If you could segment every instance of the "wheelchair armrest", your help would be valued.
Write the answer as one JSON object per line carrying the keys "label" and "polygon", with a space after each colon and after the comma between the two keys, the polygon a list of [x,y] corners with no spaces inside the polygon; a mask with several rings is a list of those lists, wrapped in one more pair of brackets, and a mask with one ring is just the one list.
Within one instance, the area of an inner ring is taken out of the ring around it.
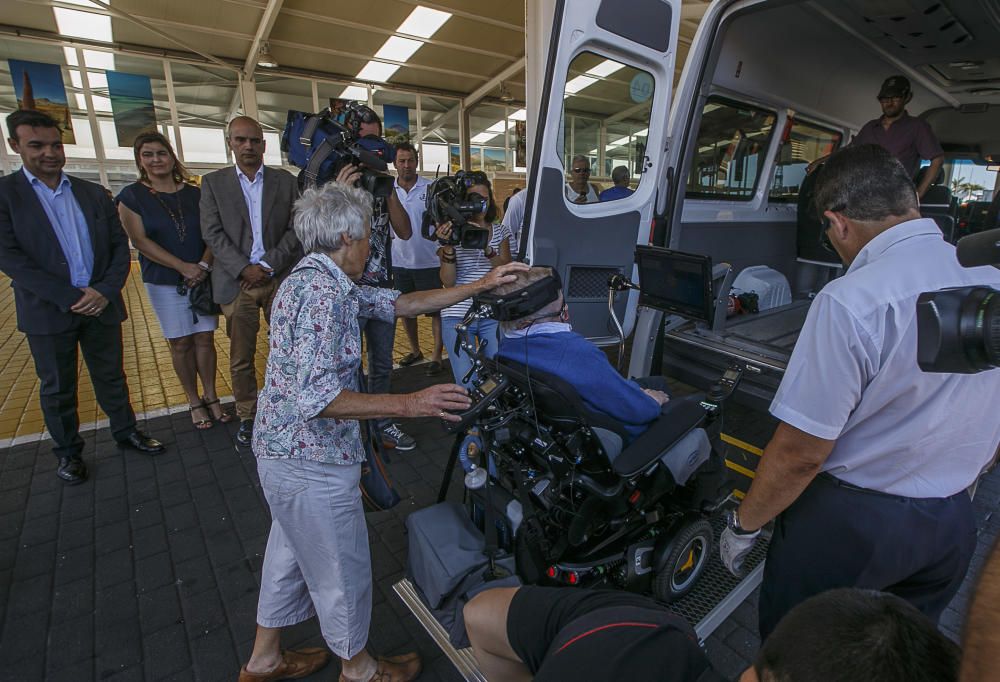
{"label": "wheelchair armrest", "polygon": [[664,407],[660,417],[654,422],[614,460],[613,467],[616,474],[623,477],[630,477],[642,471],[688,433],[702,423],[706,416],[705,408],[700,405],[703,396],[698,394],[671,399]]}

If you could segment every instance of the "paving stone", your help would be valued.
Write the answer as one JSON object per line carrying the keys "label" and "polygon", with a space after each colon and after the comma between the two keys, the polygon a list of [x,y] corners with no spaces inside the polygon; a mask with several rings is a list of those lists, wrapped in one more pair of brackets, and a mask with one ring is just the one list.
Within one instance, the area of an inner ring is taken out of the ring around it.
{"label": "paving stone", "polygon": [[[137,530],[152,526],[162,526],[163,522],[163,516],[160,504],[155,498],[138,504],[133,501],[130,505],[130,521],[132,528]],[[130,495],[130,503],[132,499]]]}
{"label": "paving stone", "polygon": [[171,625],[185,623],[178,595],[178,588],[175,582],[169,585],[138,594],[137,600],[139,609],[141,628],[144,633],[152,633]]}
{"label": "paving stone", "polygon": [[182,612],[187,626],[192,635],[198,637],[226,624],[225,610],[221,599],[215,591],[207,591],[197,595],[186,595],[182,593],[181,600]]}
{"label": "paving stone", "polygon": [[94,522],[93,517],[88,516],[83,518],[67,521],[64,520],[59,529],[57,549],[63,551],[80,547],[90,547],[94,545]]}
{"label": "paving stone", "polygon": [[150,478],[145,478],[136,483],[129,483],[127,490],[127,495],[130,506],[133,510],[137,508],[141,508],[154,501],[159,497],[158,479],[152,475]]}
{"label": "paving stone", "polygon": [[[51,494],[47,500],[32,500],[33,506],[39,509],[35,513],[28,506],[29,497],[27,488],[23,487],[5,491],[0,497],[0,516],[13,512],[24,512],[25,518],[51,513],[58,510],[59,499],[57,494]],[[53,496],[55,498],[54,502],[50,501]]]}
{"label": "paving stone", "polygon": [[55,564],[56,571],[55,578],[55,584],[59,586],[83,579],[93,579],[95,572],[94,552],[92,547],[82,547],[60,552],[56,555]]}
{"label": "paving stone", "polygon": [[120,521],[127,521],[129,517],[129,506],[126,497],[119,496],[114,498],[99,500],[95,506],[95,521],[97,525],[101,526]]}
{"label": "paving stone", "polygon": [[44,669],[44,653],[47,639],[48,619],[48,613],[46,611],[33,613],[17,618],[6,618],[0,639],[0,661],[4,661],[8,665],[0,666],[0,669],[8,668],[10,664],[18,663],[20,668],[26,660],[29,667],[34,667],[32,661],[36,658],[40,668],[38,676],[33,678],[29,674],[20,679],[42,679],[42,673]]}
{"label": "paving stone", "polygon": [[184,481],[179,481],[166,484],[160,490],[159,498],[161,505],[164,509],[175,506],[179,506],[191,502],[192,498],[188,482]]}
{"label": "paving stone", "polygon": [[164,552],[152,556],[137,560],[135,564],[135,579],[139,594],[168,585],[173,585],[175,580],[173,569],[169,552]]}
{"label": "paving stone", "polygon": [[94,680],[93,663],[93,658],[70,666],[53,671],[45,671],[45,682],[88,682]]}
{"label": "paving stone", "polygon": [[137,560],[169,550],[165,531],[161,524],[133,530],[132,536],[133,552]]}
{"label": "paving stone", "polygon": [[28,521],[25,521],[20,533],[20,542],[22,546],[31,546],[57,540],[59,532],[60,521],[60,517],[58,513],[54,513],[46,516],[37,517]]}
{"label": "paving stone", "polygon": [[99,590],[96,597],[96,629],[100,631],[122,623],[127,623],[134,628],[137,624],[138,614],[137,596],[134,583],[130,581],[121,583]]}
{"label": "paving stone", "polygon": [[66,620],[54,620],[49,632],[47,664],[50,672],[83,663],[92,661],[95,653],[93,614],[87,614]]}
{"label": "paving stone", "polygon": [[24,513],[20,510],[16,510],[7,513],[0,516],[0,538],[20,537],[24,520]]}
{"label": "paving stone", "polygon": [[35,613],[47,613],[51,602],[52,575],[47,573],[23,580],[14,580],[10,587],[10,595],[7,608],[7,619],[15,619]]}
{"label": "paving stone", "polygon": [[235,649],[227,628],[221,627],[194,639],[191,643],[191,653],[198,679],[213,680],[225,678],[233,679],[239,671],[241,665],[235,655]]}
{"label": "paving stone", "polygon": [[145,674],[147,680],[158,680],[173,674],[177,674],[191,666],[191,660],[185,628],[183,624],[175,624],[159,630],[152,634],[145,637],[143,641]]}
{"label": "paving stone", "polygon": [[56,544],[53,540],[49,542],[28,546],[19,546],[17,552],[13,567],[13,577],[16,582],[37,576],[50,574],[53,570],[53,563],[56,557]]}
{"label": "paving stone", "polygon": [[29,484],[33,475],[33,470],[30,468],[22,468],[20,469],[5,469],[0,475],[0,491],[4,491],[12,489],[23,488]]}
{"label": "paving stone", "polygon": [[183,596],[193,596],[207,591],[216,589],[216,582],[212,565],[207,556],[203,556],[177,563],[174,567],[180,592]]}
{"label": "paving stone", "polygon": [[87,577],[77,581],[56,586],[52,593],[52,618],[54,622],[73,619],[85,615],[92,615],[94,608],[94,599],[95,595],[93,581]]}
{"label": "paving stone", "polygon": [[12,538],[0,539],[0,571],[7,571],[13,569],[18,554],[19,544],[17,537],[10,537]]}
{"label": "paving stone", "polygon": [[113,523],[97,526],[95,530],[95,550],[97,555],[102,555],[113,551],[131,548],[131,528],[128,520],[124,520]]}
{"label": "paving stone", "polygon": [[98,556],[96,560],[96,569],[97,585],[99,589],[107,588],[127,581],[131,583],[133,576],[133,559],[132,550],[128,547]]}
{"label": "paving stone", "polygon": [[89,483],[84,485],[74,486],[62,486],[61,495],[61,512],[63,520],[72,520],[92,517],[94,513],[95,500],[94,489]]}

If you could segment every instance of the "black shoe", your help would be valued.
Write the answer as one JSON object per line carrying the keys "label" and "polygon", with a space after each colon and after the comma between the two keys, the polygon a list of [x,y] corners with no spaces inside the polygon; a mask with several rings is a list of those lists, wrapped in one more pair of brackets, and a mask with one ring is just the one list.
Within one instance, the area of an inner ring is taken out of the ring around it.
{"label": "black shoe", "polygon": [[61,479],[68,485],[77,485],[86,481],[88,473],[86,466],[81,459],[73,457],[60,457],[57,472],[57,476]]}
{"label": "black shoe", "polygon": [[244,447],[251,447],[253,428],[254,421],[251,419],[241,421],[236,437],[237,444]]}
{"label": "black shoe", "polygon": [[138,430],[131,433],[125,440],[118,442],[119,447],[132,449],[149,454],[156,454],[164,451],[164,445],[157,440]]}

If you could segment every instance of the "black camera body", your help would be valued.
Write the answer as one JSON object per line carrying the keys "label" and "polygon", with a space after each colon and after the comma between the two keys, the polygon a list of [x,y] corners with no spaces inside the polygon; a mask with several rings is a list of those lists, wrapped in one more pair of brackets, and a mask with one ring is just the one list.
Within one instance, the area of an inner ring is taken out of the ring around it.
{"label": "black camera body", "polygon": [[[917,347],[917,358],[920,369],[925,372],[971,374],[989,370],[1000,366],[1000,290],[985,286],[969,286],[922,293],[918,298],[916,311],[918,332]],[[1000,267],[1000,228],[964,237],[958,242],[957,255],[959,261],[965,268],[989,265]]]}
{"label": "black camera body", "polygon": [[[471,217],[487,211],[489,198],[467,191],[473,183],[469,175],[460,170],[456,175],[440,177],[433,181],[426,191],[425,217],[421,235],[428,240],[436,240],[445,245],[459,245],[467,249],[481,250],[486,248],[489,242],[489,230],[468,221]],[[440,240],[435,233],[436,225],[451,221],[452,227],[452,235],[448,240]]]}
{"label": "black camera body", "polygon": [[339,116],[335,116],[328,108],[317,114],[289,110],[280,148],[286,153],[290,163],[302,169],[298,179],[301,189],[318,186],[335,179],[344,167],[350,165],[359,167],[361,171],[357,185],[377,197],[389,197],[393,190],[394,178],[388,172],[388,163],[394,161],[394,148],[384,139],[374,135],[360,136],[361,124],[379,121],[377,114],[367,106],[356,102],[350,102]]}

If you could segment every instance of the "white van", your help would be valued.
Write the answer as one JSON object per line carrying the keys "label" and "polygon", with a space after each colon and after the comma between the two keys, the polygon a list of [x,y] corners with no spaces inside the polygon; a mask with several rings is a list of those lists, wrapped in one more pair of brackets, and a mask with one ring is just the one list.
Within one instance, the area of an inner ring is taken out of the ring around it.
{"label": "white van", "polygon": [[[982,174],[993,155],[1000,156],[1000,10],[994,3],[969,0],[717,0],[705,11],[675,93],[672,89],[682,3],[678,0],[574,0],[557,3],[531,173],[523,254],[531,263],[554,265],[560,272],[576,329],[601,346],[617,340],[607,308],[607,277],[614,272],[632,276],[635,245],[650,243],[732,264],[733,275],[753,266],[787,281],[791,302],[755,315],[725,318],[724,312],[715,316],[713,325],[668,318],[662,353],[663,371],[704,389],[734,359],[748,369],[738,399],[765,410],[782,375],[813,294],[841,271],[839,262],[818,250],[818,225],[801,216],[798,199],[808,163],[843,146],[868,121],[882,114],[876,97],[883,79],[900,73],[909,79],[914,94],[907,111],[931,124],[951,163],[973,161]],[[633,195],[605,203],[571,203],[572,159],[582,154],[605,175],[620,157],[631,163]],[[662,315],[638,306],[635,292],[617,302],[627,333],[635,332],[630,376],[646,375],[662,356],[657,343]],[[926,210],[951,238],[958,209],[946,184],[933,187]],[[586,113],[607,121],[595,138],[574,122]]]}

